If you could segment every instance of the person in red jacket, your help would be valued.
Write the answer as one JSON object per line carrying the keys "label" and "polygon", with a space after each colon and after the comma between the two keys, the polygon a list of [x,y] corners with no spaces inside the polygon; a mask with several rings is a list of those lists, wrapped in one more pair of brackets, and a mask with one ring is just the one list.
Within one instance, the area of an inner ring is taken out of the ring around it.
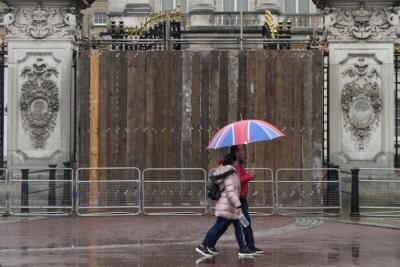
{"label": "person in red jacket", "polygon": [[230,153],[235,155],[238,159],[238,164],[235,166],[237,171],[240,178],[241,185],[240,198],[241,205],[243,214],[249,222],[249,226],[243,228],[246,243],[249,249],[259,254],[263,253],[264,251],[256,247],[255,244],[253,232],[251,223],[251,219],[249,215],[247,197],[249,190],[249,183],[254,177],[254,171],[246,172],[244,165],[244,150],[243,146],[231,146]]}

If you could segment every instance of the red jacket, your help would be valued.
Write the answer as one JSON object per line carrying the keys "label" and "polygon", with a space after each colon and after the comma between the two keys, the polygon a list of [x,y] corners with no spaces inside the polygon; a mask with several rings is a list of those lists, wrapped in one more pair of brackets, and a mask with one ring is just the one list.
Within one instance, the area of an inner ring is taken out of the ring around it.
{"label": "red jacket", "polygon": [[239,164],[236,167],[236,169],[240,178],[241,185],[240,198],[246,198],[247,195],[249,190],[249,183],[253,178],[253,177],[250,173],[246,173],[245,169]]}
{"label": "red jacket", "polygon": [[[241,186],[240,194],[240,198],[246,198],[249,190],[249,186],[248,184],[253,178],[253,176],[245,171],[245,170],[239,163],[236,167],[236,169],[240,178]],[[223,159],[222,158],[219,162],[219,166],[220,165],[223,163]]]}

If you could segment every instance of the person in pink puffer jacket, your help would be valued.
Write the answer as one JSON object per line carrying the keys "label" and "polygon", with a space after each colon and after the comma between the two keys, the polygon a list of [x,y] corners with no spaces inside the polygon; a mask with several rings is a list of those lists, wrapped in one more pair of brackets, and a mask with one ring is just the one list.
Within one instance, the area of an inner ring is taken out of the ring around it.
{"label": "person in pink puffer jacket", "polygon": [[[226,178],[219,184],[219,188],[221,192],[221,196],[218,200],[215,207],[215,216],[225,218],[229,220],[238,220],[241,215],[241,209],[237,210],[241,205],[239,197],[241,188],[240,179],[236,172]],[[236,169],[231,165],[227,165],[225,166],[220,166],[214,173],[214,175],[218,175]]]}
{"label": "person in pink puffer jacket", "polygon": [[234,172],[228,176],[222,181],[220,182],[219,187],[221,192],[221,196],[217,201],[215,211],[217,218],[216,222],[207,233],[203,241],[196,249],[196,251],[205,256],[210,256],[217,255],[218,253],[214,246],[221,234],[222,230],[227,228],[232,222],[235,229],[235,234],[239,247],[239,256],[252,255],[256,255],[246,245],[243,234],[243,229],[239,219],[242,215],[241,203],[239,198],[241,185],[239,177],[234,166],[237,164],[237,157],[233,154],[227,154],[224,159],[223,164],[218,167],[212,175],[220,175],[228,172],[234,169]]}

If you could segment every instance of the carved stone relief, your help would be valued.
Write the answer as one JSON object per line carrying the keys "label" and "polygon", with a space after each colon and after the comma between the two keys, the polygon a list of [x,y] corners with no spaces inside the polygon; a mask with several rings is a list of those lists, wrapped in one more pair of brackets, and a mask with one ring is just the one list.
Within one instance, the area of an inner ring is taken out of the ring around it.
{"label": "carved stone relief", "polygon": [[381,75],[378,69],[368,64],[365,57],[358,57],[356,62],[342,72],[343,78],[344,80],[347,76],[351,80],[344,84],[341,95],[341,102],[344,118],[344,125],[345,129],[349,130],[351,134],[351,139],[354,143],[357,150],[364,150],[368,145],[374,130],[380,125],[380,115],[382,108],[382,104],[380,83]]}
{"label": "carved stone relief", "polygon": [[368,10],[362,6],[358,9],[348,9],[328,8],[324,10],[325,16],[325,24],[324,35],[329,40],[344,40],[353,39],[364,40],[369,39],[373,40],[390,39],[395,39],[397,28],[399,24],[399,8],[397,7],[386,8],[381,10],[370,9]]}
{"label": "carved stone relief", "polygon": [[58,85],[52,80],[53,76],[57,77],[59,73],[56,68],[48,66],[41,57],[38,57],[35,63],[31,66],[24,67],[21,73],[21,77],[27,80],[22,84],[20,102],[20,108],[22,119],[22,125],[24,129],[29,135],[32,141],[32,147],[35,149],[44,149],[46,141],[54,130],[59,109]]}
{"label": "carved stone relief", "polygon": [[77,22],[77,13],[76,9],[72,7],[67,9],[63,8],[43,8],[40,4],[35,8],[9,8],[8,13],[5,14],[4,20],[4,24],[6,28],[8,38],[36,39],[53,38],[61,39],[66,38],[71,38],[80,39],[80,27]]}

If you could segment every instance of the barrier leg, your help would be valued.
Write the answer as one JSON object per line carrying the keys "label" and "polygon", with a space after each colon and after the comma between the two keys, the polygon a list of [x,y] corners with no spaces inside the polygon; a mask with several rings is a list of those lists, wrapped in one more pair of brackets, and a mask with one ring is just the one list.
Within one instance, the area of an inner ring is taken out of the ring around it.
{"label": "barrier leg", "polygon": [[29,212],[29,208],[27,208],[29,205],[29,185],[28,183],[29,169],[22,169],[21,172],[22,176],[21,193],[21,206],[26,208],[21,208],[21,213],[27,213]]}
{"label": "barrier leg", "polygon": [[[58,166],[55,164],[49,164],[49,169],[50,167],[49,174],[49,185],[48,202],[48,206],[56,206],[56,182],[55,184],[56,177],[56,169],[54,169]],[[55,209],[49,209],[50,212],[54,210]]]}
{"label": "barrier leg", "polygon": [[[339,178],[338,172],[339,166],[335,165],[331,165],[330,168],[327,173],[327,182],[328,180],[327,187],[327,192],[325,198],[325,206],[330,207],[335,207],[340,205],[340,197],[339,188],[338,184]],[[328,209],[324,212],[331,213],[333,212],[336,213],[336,211],[331,209]]]}
{"label": "barrier leg", "polygon": [[359,168],[355,168],[351,170],[352,174],[351,194],[351,211],[350,216],[353,217],[358,217],[360,216],[359,207]]}
{"label": "barrier leg", "polygon": [[64,162],[64,168],[68,168],[65,170],[64,171],[64,177],[63,179],[65,180],[63,188],[63,196],[62,205],[65,206],[71,206],[71,195],[72,193],[71,182],[68,181],[72,181],[72,173],[70,169],[72,165],[71,162]]}

